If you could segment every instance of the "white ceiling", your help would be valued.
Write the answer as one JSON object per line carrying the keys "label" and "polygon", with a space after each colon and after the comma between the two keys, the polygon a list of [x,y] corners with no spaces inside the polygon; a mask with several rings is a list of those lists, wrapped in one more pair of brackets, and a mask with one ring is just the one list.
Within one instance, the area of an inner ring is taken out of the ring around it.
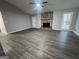
{"label": "white ceiling", "polygon": [[[62,9],[74,8],[79,6],[79,0],[41,0],[44,1],[48,1],[48,4],[45,5],[43,9],[43,11],[46,11],[44,12],[49,11],[50,11]],[[36,10],[34,10],[34,6],[28,3],[33,2],[35,2],[35,0],[5,0],[8,2],[14,5],[20,9],[27,13],[32,14],[36,13]]]}

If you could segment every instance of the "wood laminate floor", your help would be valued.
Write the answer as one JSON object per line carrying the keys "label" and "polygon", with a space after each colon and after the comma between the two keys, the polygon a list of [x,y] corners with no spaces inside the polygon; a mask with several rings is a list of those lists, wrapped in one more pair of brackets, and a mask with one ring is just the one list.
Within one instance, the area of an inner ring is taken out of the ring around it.
{"label": "wood laminate floor", "polygon": [[6,37],[6,35],[0,36],[1,43],[6,54],[9,58],[10,59],[79,59],[79,37],[74,34],[73,32],[63,31],[56,31],[50,30],[34,29],[30,29],[28,30],[23,31],[16,33],[7,35]]}

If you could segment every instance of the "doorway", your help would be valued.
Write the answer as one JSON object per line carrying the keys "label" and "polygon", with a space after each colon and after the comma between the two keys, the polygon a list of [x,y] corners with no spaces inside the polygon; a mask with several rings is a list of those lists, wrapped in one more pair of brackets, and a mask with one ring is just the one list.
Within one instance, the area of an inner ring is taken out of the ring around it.
{"label": "doorway", "polygon": [[1,11],[0,12],[0,32],[6,34],[7,34],[7,30],[6,30],[4,22]]}
{"label": "doorway", "polygon": [[65,12],[63,15],[62,28],[64,30],[69,30],[70,29],[71,21],[72,23],[73,12]]}

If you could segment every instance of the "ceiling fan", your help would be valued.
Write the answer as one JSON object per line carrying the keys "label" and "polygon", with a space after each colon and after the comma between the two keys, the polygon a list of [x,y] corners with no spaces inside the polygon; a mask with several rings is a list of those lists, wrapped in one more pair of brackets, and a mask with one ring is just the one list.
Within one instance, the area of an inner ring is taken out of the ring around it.
{"label": "ceiling fan", "polygon": [[42,6],[43,7],[45,7],[43,6],[49,2],[46,1],[44,2],[40,3],[42,4],[31,2],[30,3],[30,4],[34,4],[38,5],[38,4]]}

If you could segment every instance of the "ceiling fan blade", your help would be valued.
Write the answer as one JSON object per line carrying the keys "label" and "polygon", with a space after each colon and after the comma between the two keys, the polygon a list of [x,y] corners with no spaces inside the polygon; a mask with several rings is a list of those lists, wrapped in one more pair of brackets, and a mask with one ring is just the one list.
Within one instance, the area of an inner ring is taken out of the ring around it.
{"label": "ceiling fan blade", "polygon": [[44,4],[49,3],[46,1],[44,2],[41,3]]}
{"label": "ceiling fan blade", "polygon": [[[43,4],[47,4],[49,2],[46,1],[44,2],[41,3]],[[36,4],[38,3],[30,2],[30,4]]]}
{"label": "ceiling fan blade", "polygon": [[30,2],[30,4],[35,4],[37,3]]}

